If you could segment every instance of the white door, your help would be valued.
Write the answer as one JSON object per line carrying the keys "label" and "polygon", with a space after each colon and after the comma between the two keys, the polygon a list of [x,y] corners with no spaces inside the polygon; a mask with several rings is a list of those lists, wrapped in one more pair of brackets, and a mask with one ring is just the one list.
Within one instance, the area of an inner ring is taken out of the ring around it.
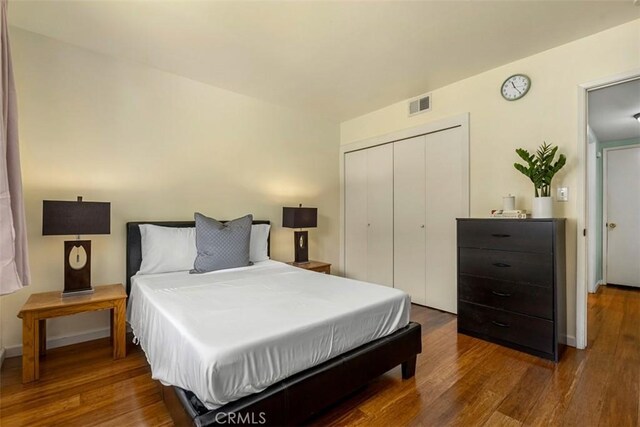
{"label": "white door", "polygon": [[393,150],[392,143],[345,154],[344,168],[345,196],[345,275],[350,278],[389,286],[393,286]]}
{"label": "white door", "polygon": [[344,164],[345,200],[345,273],[348,278],[367,281],[367,158],[366,150],[345,153]]}
{"label": "white door", "polygon": [[425,149],[425,136],[420,136],[394,144],[394,286],[408,293],[414,303],[426,305],[426,284],[425,210],[426,206]]}
{"label": "white door", "polygon": [[607,244],[606,265],[606,283],[640,287],[640,147],[630,147],[624,149],[606,150],[606,211],[605,215]]}
{"label": "white door", "polygon": [[469,172],[468,145],[462,128],[458,127],[426,135],[425,151],[426,163],[426,217],[425,221],[426,231],[426,305],[452,313],[457,313],[457,259],[456,218],[469,216]]}
{"label": "white door", "polygon": [[393,287],[393,144],[387,144],[364,150],[367,154],[367,227],[368,231],[367,238],[367,281]]}

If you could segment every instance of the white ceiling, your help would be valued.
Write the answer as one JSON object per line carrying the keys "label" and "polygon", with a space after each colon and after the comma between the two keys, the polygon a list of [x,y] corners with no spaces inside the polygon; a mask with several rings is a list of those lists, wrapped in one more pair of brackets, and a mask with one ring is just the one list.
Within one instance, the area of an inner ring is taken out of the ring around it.
{"label": "white ceiling", "polygon": [[589,124],[600,142],[613,141],[634,138],[640,138],[640,123],[632,116],[640,112],[640,79],[589,92]]}
{"label": "white ceiling", "polygon": [[128,59],[232,91],[339,120],[348,119],[530,55],[640,17],[640,7],[634,7],[632,0],[618,1],[395,1],[379,2],[345,1],[233,2],[176,0],[172,1],[85,1],[23,1],[11,2],[9,9],[10,24],[88,49]]}

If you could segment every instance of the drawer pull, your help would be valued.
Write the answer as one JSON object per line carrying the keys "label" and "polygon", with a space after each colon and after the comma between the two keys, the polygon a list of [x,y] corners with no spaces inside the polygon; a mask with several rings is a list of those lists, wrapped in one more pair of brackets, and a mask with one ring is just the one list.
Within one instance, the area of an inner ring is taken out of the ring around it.
{"label": "drawer pull", "polygon": [[505,238],[510,237],[512,236],[508,234],[504,234],[494,233],[496,234],[491,234],[491,236],[499,238]]}
{"label": "drawer pull", "polygon": [[510,297],[511,295],[512,294],[497,292],[499,291],[492,290],[491,293],[497,296],[504,297]]}
{"label": "drawer pull", "polygon": [[510,326],[507,324],[495,321],[492,321],[492,324],[496,325],[496,326],[504,328],[508,328]]}
{"label": "drawer pull", "polygon": [[497,267],[504,268],[510,267],[510,265],[505,263],[498,262],[496,263],[491,264],[495,266]]}

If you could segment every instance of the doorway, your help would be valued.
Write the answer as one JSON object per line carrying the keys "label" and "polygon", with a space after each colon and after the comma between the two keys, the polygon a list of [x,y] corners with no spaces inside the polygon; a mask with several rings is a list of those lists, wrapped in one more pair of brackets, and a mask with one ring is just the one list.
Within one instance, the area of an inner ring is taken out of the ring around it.
{"label": "doorway", "polygon": [[[578,235],[576,344],[577,348],[585,348],[587,343],[587,295],[597,291],[598,287],[606,282],[608,237],[619,224],[613,220],[609,221],[605,218],[605,208],[604,181],[605,155],[615,148],[629,147],[640,143],[640,122],[636,116],[640,111],[640,69],[634,71],[581,85],[579,92],[579,104],[584,108],[579,115],[580,132],[578,144],[580,179],[578,193],[578,227],[585,230]],[[638,192],[638,184],[629,173],[621,174],[624,187],[631,191]],[[609,223],[617,224],[613,227],[609,227]],[[628,249],[621,250],[628,254]]]}

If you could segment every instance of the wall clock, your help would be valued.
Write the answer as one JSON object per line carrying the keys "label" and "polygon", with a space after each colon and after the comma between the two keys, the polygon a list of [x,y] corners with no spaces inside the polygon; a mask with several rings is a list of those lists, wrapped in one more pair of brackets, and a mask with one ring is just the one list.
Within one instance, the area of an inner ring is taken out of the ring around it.
{"label": "wall clock", "polygon": [[508,101],[514,101],[519,99],[525,96],[529,90],[531,85],[531,81],[529,77],[525,75],[521,74],[516,74],[507,78],[502,85],[501,89],[501,93],[504,99]]}

